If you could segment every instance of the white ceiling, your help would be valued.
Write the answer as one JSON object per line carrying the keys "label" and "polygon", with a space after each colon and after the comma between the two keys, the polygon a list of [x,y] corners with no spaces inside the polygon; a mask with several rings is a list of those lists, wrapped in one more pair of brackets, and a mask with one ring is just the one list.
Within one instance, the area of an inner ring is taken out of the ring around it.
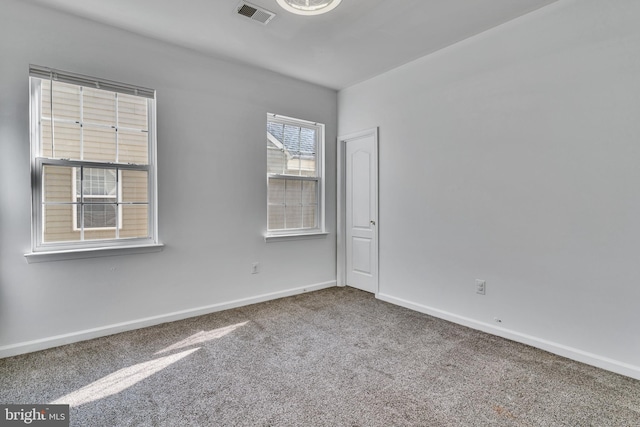
{"label": "white ceiling", "polygon": [[335,89],[341,89],[389,70],[556,1],[552,0],[345,0],[333,11],[325,15],[307,17],[291,14],[280,8],[274,0],[251,0],[254,4],[274,12],[278,15],[266,26],[237,14],[236,10],[239,0],[29,0],[29,1],[195,50],[206,54],[242,62]]}

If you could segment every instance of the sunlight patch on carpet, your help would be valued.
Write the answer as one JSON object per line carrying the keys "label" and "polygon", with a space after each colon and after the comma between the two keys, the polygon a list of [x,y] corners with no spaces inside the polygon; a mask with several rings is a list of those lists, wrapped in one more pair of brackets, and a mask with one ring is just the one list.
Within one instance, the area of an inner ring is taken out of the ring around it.
{"label": "sunlight patch on carpet", "polygon": [[130,387],[189,355],[200,349],[194,348],[183,352],[141,363],[125,368],[121,369],[98,380],[80,389],[53,401],[49,404],[68,404],[72,407],[76,407],[88,403],[114,395]]}
{"label": "sunlight patch on carpet", "polygon": [[199,344],[208,341],[220,338],[232,332],[238,328],[247,324],[248,321],[224,327],[209,331],[201,331],[189,337],[155,353],[156,355]]}

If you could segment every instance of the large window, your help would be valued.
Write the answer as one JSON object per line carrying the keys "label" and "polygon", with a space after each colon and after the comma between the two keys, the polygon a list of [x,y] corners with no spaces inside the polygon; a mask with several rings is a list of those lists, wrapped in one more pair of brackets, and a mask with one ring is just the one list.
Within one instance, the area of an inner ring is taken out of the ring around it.
{"label": "large window", "polygon": [[152,244],[157,244],[155,186],[155,94],[153,90],[93,78],[37,66],[30,66],[33,217],[33,252],[74,250]]}
{"label": "large window", "polygon": [[291,118],[267,114],[267,173],[268,195],[268,217],[267,222],[268,234],[273,236],[282,235],[319,233],[324,231],[324,218],[323,209],[324,195],[323,180],[324,170],[323,159],[324,137],[324,125]]}

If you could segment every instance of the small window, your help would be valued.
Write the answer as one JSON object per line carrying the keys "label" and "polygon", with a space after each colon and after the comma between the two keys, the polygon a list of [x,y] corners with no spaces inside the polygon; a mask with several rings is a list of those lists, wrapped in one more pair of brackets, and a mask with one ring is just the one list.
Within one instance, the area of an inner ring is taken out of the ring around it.
{"label": "small window", "polygon": [[157,244],[155,186],[155,94],[153,90],[107,81],[32,65],[30,71],[31,105],[31,116],[33,227],[33,253],[42,252],[153,244]]}
{"label": "small window", "polygon": [[267,224],[268,234],[273,236],[282,235],[319,233],[324,231],[324,167],[323,163],[324,141],[324,125],[291,118],[268,114],[267,119],[267,166],[268,212]]}
{"label": "small window", "polygon": [[122,209],[115,206],[121,206],[122,200],[120,196],[122,189],[117,187],[122,178],[120,174],[117,178],[115,169],[83,168],[74,168],[75,184],[73,191],[77,208],[74,211],[74,231],[80,231],[83,226],[85,230],[93,230],[115,228],[117,222],[122,230]]}

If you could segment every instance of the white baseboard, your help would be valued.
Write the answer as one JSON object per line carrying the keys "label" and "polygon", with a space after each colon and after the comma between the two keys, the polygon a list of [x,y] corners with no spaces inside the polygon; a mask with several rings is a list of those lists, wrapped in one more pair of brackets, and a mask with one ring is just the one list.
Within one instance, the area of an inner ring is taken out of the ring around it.
{"label": "white baseboard", "polygon": [[636,366],[556,343],[532,336],[465,317],[385,294],[380,293],[375,296],[380,300],[449,321],[458,324],[538,348],[563,357],[636,379],[640,380],[640,366]]}
{"label": "white baseboard", "polygon": [[101,327],[74,332],[0,347],[0,358],[8,357],[42,350],[63,345],[110,335],[118,333],[142,328],[212,313],[225,310],[309,292],[336,286],[336,280],[267,294],[201,307],[174,312]]}

